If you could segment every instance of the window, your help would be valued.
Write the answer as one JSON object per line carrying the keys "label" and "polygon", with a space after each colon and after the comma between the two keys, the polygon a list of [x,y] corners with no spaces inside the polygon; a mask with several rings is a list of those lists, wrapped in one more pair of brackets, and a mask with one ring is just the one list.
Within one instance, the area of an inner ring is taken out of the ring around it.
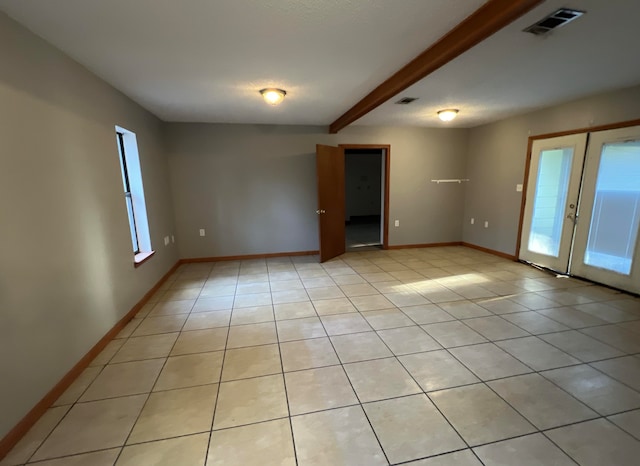
{"label": "window", "polygon": [[128,216],[133,251],[136,263],[140,263],[153,253],[150,240],[141,170],[135,133],[116,126],[117,145],[120,156],[120,161],[126,207]]}

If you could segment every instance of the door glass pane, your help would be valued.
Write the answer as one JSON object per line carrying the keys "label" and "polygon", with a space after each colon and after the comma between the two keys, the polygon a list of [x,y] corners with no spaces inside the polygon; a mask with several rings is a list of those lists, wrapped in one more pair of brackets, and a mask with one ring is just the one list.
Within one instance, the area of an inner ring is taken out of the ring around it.
{"label": "door glass pane", "polygon": [[573,148],[564,148],[560,149],[546,150],[540,153],[533,208],[533,213],[528,245],[528,249],[532,252],[555,257],[559,256],[561,238],[565,217],[565,209],[570,178],[573,153]]}
{"label": "door glass pane", "polygon": [[631,272],[633,256],[638,235],[638,228],[640,220],[640,141],[604,144],[596,184],[593,211],[584,263],[596,267],[627,275]]}

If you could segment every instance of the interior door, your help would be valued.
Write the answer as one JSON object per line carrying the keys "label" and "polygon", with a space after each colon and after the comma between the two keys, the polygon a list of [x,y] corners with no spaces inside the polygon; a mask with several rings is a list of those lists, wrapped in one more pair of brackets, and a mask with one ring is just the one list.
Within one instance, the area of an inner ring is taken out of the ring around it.
{"label": "interior door", "polygon": [[634,127],[591,133],[587,155],[571,267],[571,274],[640,294],[640,253],[638,243],[640,216],[640,127]]}
{"label": "interior door", "polygon": [[319,237],[320,261],[324,262],[345,252],[345,164],[343,148],[321,145],[316,145],[316,154],[318,199],[318,207],[317,211],[319,222]]}
{"label": "interior door", "polygon": [[575,223],[575,215],[578,202],[587,134],[574,135],[533,141],[525,205],[525,210],[519,255],[521,259],[537,264],[562,273],[568,273]]}

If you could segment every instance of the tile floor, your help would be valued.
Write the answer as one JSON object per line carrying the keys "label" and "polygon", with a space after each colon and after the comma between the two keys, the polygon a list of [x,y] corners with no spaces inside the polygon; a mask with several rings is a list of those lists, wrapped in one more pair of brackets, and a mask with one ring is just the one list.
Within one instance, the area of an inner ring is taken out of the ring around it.
{"label": "tile floor", "polygon": [[573,279],[558,278],[530,267],[460,247],[350,253],[320,266],[315,257],[183,265],[143,309],[37,423],[0,465],[200,465],[424,465],[637,465],[640,457],[640,299]]}

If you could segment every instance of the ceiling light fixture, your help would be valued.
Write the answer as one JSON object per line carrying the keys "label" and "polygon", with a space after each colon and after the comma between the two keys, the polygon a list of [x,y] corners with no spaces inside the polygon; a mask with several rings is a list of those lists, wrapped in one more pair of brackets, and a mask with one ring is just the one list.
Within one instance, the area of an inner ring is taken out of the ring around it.
{"label": "ceiling light fixture", "polygon": [[445,109],[437,112],[438,116],[442,121],[447,122],[451,121],[456,118],[457,115],[459,111],[458,109]]}
{"label": "ceiling light fixture", "polygon": [[262,96],[267,103],[273,106],[279,105],[284,99],[286,95],[286,91],[281,89],[273,88],[266,88],[259,91]]}

